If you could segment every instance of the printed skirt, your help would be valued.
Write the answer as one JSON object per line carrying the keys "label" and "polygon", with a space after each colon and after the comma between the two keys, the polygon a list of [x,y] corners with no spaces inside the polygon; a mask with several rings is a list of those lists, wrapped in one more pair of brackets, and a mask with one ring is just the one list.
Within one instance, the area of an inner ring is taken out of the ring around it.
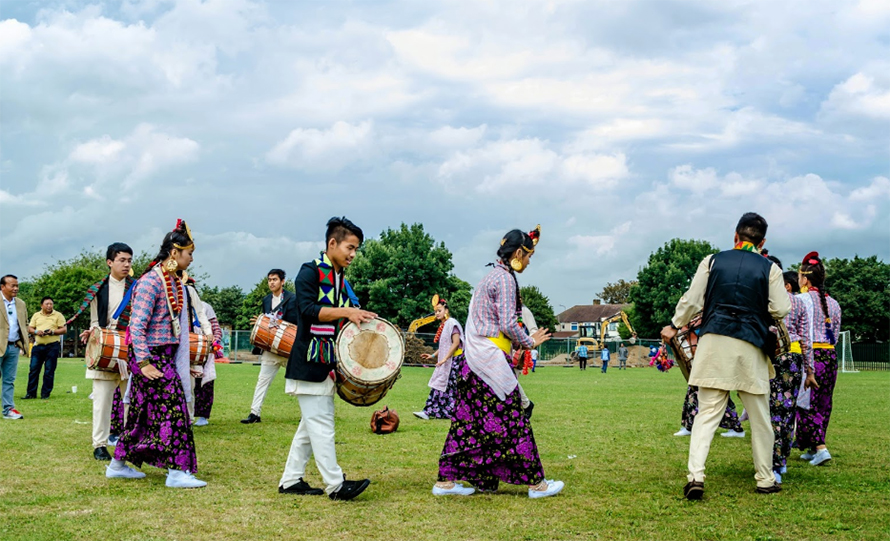
{"label": "printed skirt", "polygon": [[[681,424],[686,430],[691,431],[695,417],[698,412],[698,386],[688,386],[681,417]],[[735,405],[729,397],[725,412],[719,426],[721,428],[738,432],[743,431]]]}
{"label": "printed skirt", "polygon": [[[178,344],[150,347],[151,362],[163,375],[157,379],[151,381],[138,372],[131,373],[130,404],[125,429],[115,450],[115,459],[128,461],[139,467],[144,463],[160,468],[167,468],[192,472],[197,472],[197,460],[194,440],[189,418],[185,395],[175,364],[175,357]],[[130,366],[136,365],[132,347],[130,353]]]}
{"label": "printed skirt", "polygon": [[195,388],[194,392],[195,396],[195,417],[201,417],[209,419],[211,414],[214,398],[214,386],[215,380],[203,385],[202,380],[199,378],[195,380]]}
{"label": "printed skirt", "polygon": [[116,387],[114,394],[111,415],[110,434],[115,435],[120,435],[123,431],[125,427],[125,407],[123,403],[123,399],[120,387]]}
{"label": "printed skirt", "polygon": [[797,430],[795,447],[804,450],[813,450],[820,445],[825,445],[826,434],[833,406],[833,392],[836,382],[838,369],[836,351],[831,349],[814,348],[814,375],[819,388],[811,388],[810,410],[797,409]]}
{"label": "printed skirt", "polygon": [[500,482],[519,485],[535,485],[544,480],[544,474],[530,422],[523,414],[518,386],[504,401],[499,400],[494,391],[462,361],[459,367],[452,421],[439,462],[439,481],[466,481],[476,486],[480,491],[489,492],[497,490]]}
{"label": "printed skirt", "polygon": [[787,353],[777,358],[773,363],[777,376],[770,381],[770,416],[775,438],[773,457],[773,468],[776,472],[786,465],[786,460],[790,453],[794,437],[794,431],[797,397],[802,379],[803,357],[798,353]]}
{"label": "printed skirt", "polygon": [[465,357],[461,354],[452,358],[451,370],[449,374],[446,390],[443,392],[436,389],[431,389],[429,396],[423,411],[432,419],[451,419],[454,407],[456,389],[460,368],[465,362]]}

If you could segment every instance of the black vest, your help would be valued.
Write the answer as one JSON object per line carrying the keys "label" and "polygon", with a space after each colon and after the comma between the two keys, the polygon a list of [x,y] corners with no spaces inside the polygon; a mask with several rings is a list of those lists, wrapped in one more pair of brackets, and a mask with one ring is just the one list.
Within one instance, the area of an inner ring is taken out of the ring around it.
{"label": "black vest", "polygon": [[109,295],[109,283],[110,278],[107,278],[96,294],[97,311],[99,326],[104,329],[108,327],[108,317]]}
{"label": "black vest", "polygon": [[757,253],[740,250],[729,250],[717,254],[712,257],[703,313],[703,319],[700,336],[710,333],[731,337],[748,342],[759,348],[764,348],[773,320],[768,310],[769,302],[769,284],[772,262]]}

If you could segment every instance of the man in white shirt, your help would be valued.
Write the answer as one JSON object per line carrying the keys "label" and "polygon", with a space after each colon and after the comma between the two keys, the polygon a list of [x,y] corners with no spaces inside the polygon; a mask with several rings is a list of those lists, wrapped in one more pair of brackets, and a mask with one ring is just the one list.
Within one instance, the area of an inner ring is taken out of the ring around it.
{"label": "man in white shirt", "polygon": [[[298,324],[294,293],[284,289],[286,273],[280,269],[271,269],[267,276],[267,282],[271,293],[265,296],[262,302],[262,309],[264,314],[275,314],[280,319],[294,324]],[[249,415],[240,421],[244,424],[251,424],[261,422],[261,410],[270,385],[276,376],[280,368],[287,366],[288,359],[263,350],[260,356],[261,366]],[[257,317],[251,318],[251,325],[255,324]],[[254,354],[260,353],[259,348],[255,348]]]}
{"label": "man in white shirt", "polygon": [[3,316],[0,320],[0,352],[2,356],[0,360],[0,378],[2,378],[2,400],[3,418],[9,420],[18,420],[23,418],[22,414],[15,409],[14,400],[14,386],[18,363],[19,351],[24,352],[28,342],[25,334],[28,327],[28,317],[26,305],[17,295],[19,287],[17,277],[8,273],[0,279],[0,290],[4,303],[4,309]]}

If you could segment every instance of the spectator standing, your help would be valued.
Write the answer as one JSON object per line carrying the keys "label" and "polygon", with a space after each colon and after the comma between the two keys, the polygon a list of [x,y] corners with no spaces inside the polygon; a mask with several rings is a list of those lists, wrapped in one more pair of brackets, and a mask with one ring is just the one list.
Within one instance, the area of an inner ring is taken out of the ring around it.
{"label": "spectator standing", "polygon": [[41,310],[35,313],[31,318],[28,332],[35,336],[36,345],[32,348],[28,384],[25,399],[37,398],[41,367],[44,371],[42,391],[40,395],[40,399],[48,399],[53,389],[55,371],[58,359],[61,354],[61,337],[67,330],[65,319],[60,312],[54,310],[54,301],[50,296],[44,296],[41,302]]}
{"label": "spectator standing", "polygon": [[603,344],[601,355],[601,359],[602,363],[601,369],[602,373],[606,373],[609,361],[610,361],[610,352],[607,345]]}
{"label": "spectator standing", "polygon": [[538,350],[534,348],[531,352],[532,362],[533,360],[532,372],[535,372],[537,360],[538,360]]}
{"label": "spectator standing", "polygon": [[14,400],[14,386],[20,349],[23,353],[26,347],[27,311],[25,303],[17,297],[19,287],[17,277],[9,274],[0,278],[0,294],[2,294],[5,309],[3,316],[0,320],[0,351],[3,355],[0,359],[0,378],[2,378],[2,406],[4,419],[15,420],[22,419],[23,415],[15,409]]}
{"label": "spectator standing", "polygon": [[619,370],[624,369],[626,370],[626,364],[628,357],[628,348],[622,343],[621,343],[618,350],[619,364]]}
{"label": "spectator standing", "polygon": [[578,350],[579,362],[579,366],[580,370],[586,370],[587,361],[588,357],[588,348],[582,344]]}

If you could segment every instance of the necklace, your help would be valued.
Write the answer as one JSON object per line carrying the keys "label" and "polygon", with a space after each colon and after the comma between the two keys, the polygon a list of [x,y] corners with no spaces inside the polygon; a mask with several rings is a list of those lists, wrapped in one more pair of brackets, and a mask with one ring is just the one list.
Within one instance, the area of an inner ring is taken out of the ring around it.
{"label": "necklace", "polygon": [[170,274],[165,268],[162,268],[164,279],[166,294],[171,306],[171,309],[174,315],[178,315],[181,310],[183,302],[181,285],[178,278],[174,275]]}

